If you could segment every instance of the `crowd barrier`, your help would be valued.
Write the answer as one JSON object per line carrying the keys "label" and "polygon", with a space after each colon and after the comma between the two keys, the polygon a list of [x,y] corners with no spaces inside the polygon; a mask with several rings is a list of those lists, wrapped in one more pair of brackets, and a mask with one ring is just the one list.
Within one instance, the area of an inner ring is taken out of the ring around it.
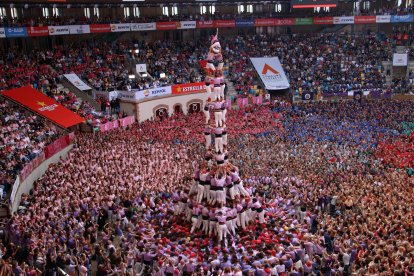
{"label": "crowd barrier", "polygon": [[25,165],[18,175],[14,184],[12,188],[12,192],[10,198],[10,209],[15,211],[16,207],[15,202],[16,196],[18,191],[32,173],[42,164],[64,149],[71,145],[75,137],[74,133],[70,133],[61,137],[50,144],[35,158]]}
{"label": "crowd barrier", "polygon": [[414,14],[406,15],[388,15],[354,16],[330,17],[289,18],[269,18],[222,20],[194,21],[180,21],[160,22],[138,23],[102,24],[80,25],[47,26],[27,27],[8,27],[0,28],[0,38],[33,37],[45,36],[68,35],[95,33],[128,32],[144,31],[167,30],[193,29],[216,28],[237,28],[256,27],[279,26],[284,26],[323,25],[346,24],[400,23],[410,23],[414,22]]}

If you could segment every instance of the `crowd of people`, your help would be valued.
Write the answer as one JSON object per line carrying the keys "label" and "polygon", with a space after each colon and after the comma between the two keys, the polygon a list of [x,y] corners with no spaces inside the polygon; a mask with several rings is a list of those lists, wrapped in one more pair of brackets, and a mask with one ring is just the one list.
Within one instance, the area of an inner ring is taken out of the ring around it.
{"label": "crowd of people", "polygon": [[62,131],[49,122],[40,117],[33,114],[1,97],[0,101],[0,185],[3,186],[0,196],[3,200],[3,192],[9,192],[15,180],[16,176],[25,165],[39,155],[45,146],[52,142],[62,134]]}
{"label": "crowd of people", "polygon": [[203,234],[201,230],[191,232],[191,224],[184,219],[185,215],[176,214],[177,194],[189,191],[193,184],[194,165],[204,160],[202,136],[197,136],[204,121],[200,114],[178,115],[107,133],[79,135],[74,149],[65,160],[51,166],[44,176],[36,182],[31,193],[23,196],[19,212],[11,218],[9,225],[9,243],[2,247],[3,257],[2,270],[17,273],[39,271],[54,272],[58,267],[71,275],[193,275],[409,275],[414,272],[413,262],[414,246],[412,211],[413,196],[410,188],[414,183],[407,173],[377,158],[379,145],[397,139],[406,129],[402,124],[413,119],[413,102],[382,100],[359,103],[354,101],[305,103],[294,105],[282,102],[265,107],[228,111],[226,124],[229,129],[229,161],[239,168],[244,187],[252,192],[251,202],[258,200],[262,202],[265,213],[265,223],[252,221],[247,227],[227,236],[227,246],[218,244],[216,237]]}

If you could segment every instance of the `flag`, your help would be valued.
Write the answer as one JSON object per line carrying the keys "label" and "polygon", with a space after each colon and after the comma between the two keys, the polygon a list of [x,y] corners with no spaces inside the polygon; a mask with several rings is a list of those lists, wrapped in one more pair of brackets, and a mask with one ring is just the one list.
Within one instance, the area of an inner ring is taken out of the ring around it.
{"label": "flag", "polygon": [[302,95],[302,100],[314,100],[314,92],[303,92]]}
{"label": "flag", "polygon": [[362,101],[362,91],[358,90],[360,91],[354,91],[353,95],[354,101],[358,101],[360,104]]}

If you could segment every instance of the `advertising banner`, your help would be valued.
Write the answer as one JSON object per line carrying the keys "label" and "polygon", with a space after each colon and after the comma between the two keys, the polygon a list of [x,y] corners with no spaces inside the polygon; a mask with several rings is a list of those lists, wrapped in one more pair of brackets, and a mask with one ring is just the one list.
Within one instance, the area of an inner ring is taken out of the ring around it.
{"label": "advertising banner", "polygon": [[313,23],[313,18],[295,18],[295,25],[312,25]]}
{"label": "advertising banner", "polygon": [[265,89],[272,90],[276,90],[285,89],[289,88],[289,83],[282,67],[278,58],[276,57],[260,57],[258,58],[250,58],[252,63],[265,86]]}
{"label": "advertising banner", "polygon": [[129,32],[131,29],[131,25],[129,24],[110,24],[111,32]]}
{"label": "advertising banner", "polygon": [[119,126],[124,127],[125,127],[134,123],[135,121],[135,117],[133,116],[127,116],[129,117],[122,118],[118,120],[119,122]]}
{"label": "advertising banner", "polygon": [[85,83],[75,74],[64,74],[64,77],[73,85],[77,88],[82,91],[91,90],[92,88],[90,87]]}
{"label": "advertising banner", "polygon": [[391,18],[391,22],[394,23],[412,23],[414,20],[414,15],[412,14],[408,14],[410,15],[392,15]]}
{"label": "advertising banner", "polygon": [[69,145],[67,141],[66,136],[63,136],[61,137],[50,144],[44,149],[45,157],[47,159],[49,158],[63,149],[67,146]]}
{"label": "advertising banner", "polygon": [[22,37],[26,37],[28,36],[27,31],[28,30],[24,27],[6,27],[5,30],[5,34],[7,38]]}
{"label": "advertising banner", "polygon": [[196,22],[197,21],[179,21],[181,22],[177,22],[177,29],[195,29],[197,25]]}
{"label": "advertising banner", "polygon": [[237,25],[236,24],[235,20],[215,20],[214,22],[214,26],[217,28],[233,28]]}
{"label": "advertising banner", "polygon": [[93,24],[91,25],[90,26],[90,33],[106,33],[111,32],[111,29],[110,24]]}
{"label": "advertising banner", "polygon": [[332,17],[314,17],[313,20],[313,24],[318,25],[332,25],[334,20],[334,18]]}
{"label": "advertising banner", "polygon": [[0,38],[5,38],[6,37],[5,30],[4,28],[0,28]]}
{"label": "advertising banner", "polygon": [[130,100],[136,101],[148,99],[153,97],[160,96],[171,95],[172,91],[171,86],[167,86],[169,87],[162,87],[143,90],[123,91],[117,91],[117,97],[123,100],[127,100],[132,101]]}
{"label": "advertising banner", "polygon": [[70,34],[69,27],[70,26],[50,26],[48,27],[49,31],[49,35],[65,35]]}
{"label": "advertising banner", "polygon": [[113,129],[117,129],[119,125],[117,120],[114,121],[105,123],[106,124],[101,124],[100,127],[100,131],[103,132],[113,130]]}
{"label": "advertising banner", "polygon": [[333,20],[333,24],[354,24],[354,16],[345,16],[341,17],[334,17]]}
{"label": "advertising banner", "polygon": [[206,92],[205,86],[205,82],[198,82],[196,83],[180,84],[172,86],[172,94],[175,95],[185,94],[194,93],[201,93]]}
{"label": "advertising banner", "polygon": [[391,21],[391,15],[377,15],[376,18],[376,23],[390,23]]}
{"label": "advertising banner", "polygon": [[27,27],[27,32],[29,37],[47,36],[49,35],[49,30],[47,26],[42,26],[44,27]]}
{"label": "advertising banner", "polygon": [[150,22],[152,23],[131,23],[131,31],[147,31],[156,30],[156,23],[154,22]]}
{"label": "advertising banner", "polygon": [[295,25],[295,19],[293,18],[287,18],[277,19],[276,17],[275,22],[275,26],[288,26]]}
{"label": "advertising banner", "polygon": [[3,91],[2,95],[26,107],[36,113],[48,119],[62,127],[65,128],[84,122],[84,119],[75,113],[59,104],[53,99],[41,93],[29,86],[23,87],[6,91]]}
{"label": "advertising banner", "polygon": [[355,24],[367,24],[376,23],[376,16],[355,16]]}
{"label": "advertising banner", "polygon": [[[22,182],[26,179],[29,174],[35,169],[47,158],[45,158],[45,154],[46,153],[42,152],[40,154],[24,166],[22,170],[21,170],[19,174],[20,180]],[[13,193],[12,194],[12,198],[14,198]]]}
{"label": "advertising banner", "polygon": [[408,62],[408,55],[406,54],[402,54],[394,53],[393,56],[393,66],[407,66]]}
{"label": "advertising banner", "polygon": [[253,19],[236,19],[235,26],[240,28],[249,27],[254,27],[255,24],[255,20]]}
{"label": "advertising banner", "polygon": [[85,34],[90,33],[90,26],[88,25],[71,25],[67,27],[69,27],[69,30],[70,34]]}
{"label": "advertising banner", "polygon": [[264,18],[262,19],[255,19],[255,25],[256,27],[265,26],[275,26],[276,22],[277,21],[273,18]]}
{"label": "advertising banner", "polygon": [[159,30],[173,30],[177,29],[178,22],[174,22],[176,21],[172,22],[156,22],[156,29]]}
{"label": "advertising banner", "polygon": [[214,28],[214,21],[212,20],[208,20],[210,21],[197,21],[196,23],[196,27],[199,28]]}

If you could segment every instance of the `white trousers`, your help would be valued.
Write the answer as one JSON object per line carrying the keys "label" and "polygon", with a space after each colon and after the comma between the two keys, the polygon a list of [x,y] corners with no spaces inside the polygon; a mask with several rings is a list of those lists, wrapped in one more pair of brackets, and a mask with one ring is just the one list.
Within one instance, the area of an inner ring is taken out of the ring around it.
{"label": "white trousers", "polygon": [[200,203],[201,203],[204,195],[204,185],[202,185],[198,184],[197,197],[197,202]]}
{"label": "white trousers", "polygon": [[[207,63],[206,67],[209,69],[213,70],[214,72],[216,69],[213,63]],[[219,65],[220,67],[220,64]]]}
{"label": "white trousers", "polygon": [[204,197],[208,200],[206,201],[210,201],[210,185],[205,185],[204,188]]}
{"label": "white trousers", "polygon": [[223,142],[223,145],[227,146],[227,141],[228,143],[227,138],[227,134],[223,134],[222,137],[223,141],[222,139]]}
{"label": "white trousers", "polygon": [[238,213],[238,226],[242,227],[242,229],[245,229],[246,227],[247,222],[246,219],[246,212],[240,212],[242,213]]}
{"label": "white trousers", "polygon": [[224,99],[225,84],[221,84],[220,87],[220,95],[219,93],[220,97]]}
{"label": "white trousers", "polygon": [[234,236],[236,235],[235,228],[233,224],[233,220],[228,220],[230,221],[226,221],[226,227],[227,225],[228,232]]}
{"label": "white trousers", "polygon": [[222,119],[223,125],[226,121],[226,117],[227,109],[225,108],[222,112]]}
{"label": "white trousers", "polygon": [[207,93],[211,94],[210,93],[212,92],[211,85],[206,85],[206,89]]}
{"label": "white trousers", "polygon": [[211,134],[207,135],[205,135],[205,146],[206,150],[210,148],[211,146],[211,140],[212,142]]}
{"label": "white trousers", "polygon": [[223,117],[222,111],[216,111],[214,112],[215,122],[215,126],[217,127],[221,127],[223,124],[222,115]]}
{"label": "white trousers", "polygon": [[203,112],[206,120],[205,123],[206,124],[208,124],[210,119],[210,111],[209,110],[205,111],[203,107]]}
{"label": "white trousers", "polygon": [[217,201],[217,191],[213,190],[210,189],[210,198],[209,203],[214,205]]}
{"label": "white trousers", "polygon": [[217,226],[218,238],[220,242],[224,239],[226,239],[227,235],[227,231],[228,231],[226,224],[217,224]]}
{"label": "white trousers", "polygon": [[209,220],[204,220],[203,218],[202,223],[202,232],[203,232],[207,235],[209,232],[209,224],[210,226]]}
{"label": "white trousers", "polygon": [[217,202],[225,204],[226,202],[226,198],[224,190],[217,190],[216,192],[216,196]]}
{"label": "white trousers", "polygon": [[217,222],[215,221],[209,221],[209,229],[208,234],[210,237],[212,233],[217,234],[217,230],[216,226]]}
{"label": "white trousers", "polygon": [[220,99],[221,92],[221,88],[220,86],[218,87],[215,86],[214,89],[214,98],[215,100]]}
{"label": "white trousers", "polygon": [[216,152],[219,152],[219,150],[222,154],[224,151],[223,146],[223,142],[222,137],[216,137],[215,140],[215,148]]}
{"label": "white trousers", "polygon": [[199,218],[193,217],[191,219],[192,225],[192,229],[191,227],[190,233],[192,233],[197,229],[200,227],[201,221]]}

